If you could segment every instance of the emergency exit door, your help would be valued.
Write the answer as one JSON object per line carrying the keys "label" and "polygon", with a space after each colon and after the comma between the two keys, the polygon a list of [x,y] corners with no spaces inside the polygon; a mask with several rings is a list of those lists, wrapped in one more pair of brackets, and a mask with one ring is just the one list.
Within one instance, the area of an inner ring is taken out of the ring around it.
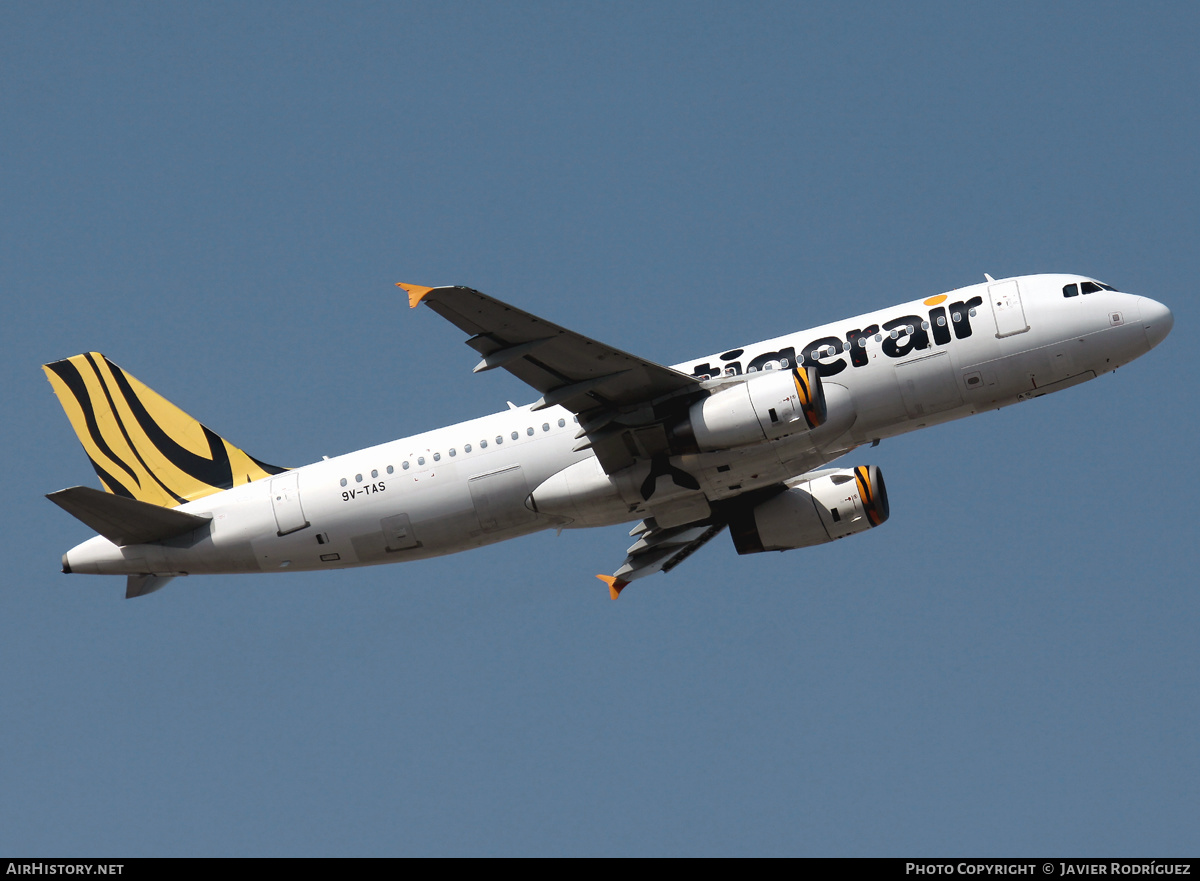
{"label": "emergency exit door", "polygon": [[1018,282],[1014,279],[990,285],[988,289],[992,308],[997,328],[996,337],[1001,338],[1024,332],[1029,329],[1023,308]]}

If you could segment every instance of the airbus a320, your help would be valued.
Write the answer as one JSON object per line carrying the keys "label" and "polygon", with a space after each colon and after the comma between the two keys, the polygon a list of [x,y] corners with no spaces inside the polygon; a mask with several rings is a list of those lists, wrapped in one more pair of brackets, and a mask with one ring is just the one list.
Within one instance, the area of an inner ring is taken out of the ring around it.
{"label": "airbus a320", "polygon": [[97,352],[45,364],[45,371],[104,488],[75,486],[47,496],[99,534],[63,554],[62,572],[127,576],[126,597],[148,595],[179,575],[307,571],[400,562],[449,554],[548,529],[599,527],[636,521],[623,563],[601,576],[614,600],[632,580],[673,569],[727,527],[738,554],[797,549],[837,540],[881,525],[890,514],[884,478],[876,465],[827,466],[860,446],[1071,387],[1131,362],[1163,341],[1174,321],[1167,306],[1081,275],[1036,275],[994,280],[667,367],[590,339],[467,287],[402,285],[413,308],[423,304],[464,332],[479,359],[475,372],[503,368],[541,395],[531,404],[290,469],[255,459],[179,409]]}

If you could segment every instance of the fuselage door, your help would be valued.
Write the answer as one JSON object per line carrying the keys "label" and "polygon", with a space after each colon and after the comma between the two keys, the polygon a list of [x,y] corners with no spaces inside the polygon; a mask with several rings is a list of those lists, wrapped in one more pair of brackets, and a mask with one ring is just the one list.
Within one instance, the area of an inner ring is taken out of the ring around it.
{"label": "fuselage door", "polygon": [[996,336],[1001,338],[1021,333],[1030,330],[1024,312],[1018,283],[1015,279],[991,284],[988,289],[993,313],[995,317],[997,329]]}
{"label": "fuselage door", "polygon": [[290,470],[271,479],[270,488],[273,510],[280,536],[302,529],[310,525],[304,514],[301,504],[298,488],[299,472]]}

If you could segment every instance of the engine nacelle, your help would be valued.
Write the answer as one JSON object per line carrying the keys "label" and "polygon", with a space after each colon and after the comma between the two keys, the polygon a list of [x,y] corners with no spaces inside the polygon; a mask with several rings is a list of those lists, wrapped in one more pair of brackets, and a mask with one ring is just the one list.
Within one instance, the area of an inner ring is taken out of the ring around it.
{"label": "engine nacelle", "polygon": [[690,407],[687,420],[673,431],[677,439],[702,451],[724,450],[763,442],[819,427],[827,419],[827,405],[819,373],[815,366],[796,366],[792,368],[764,372],[719,390]]}
{"label": "engine nacelle", "polygon": [[738,554],[745,554],[801,548],[828,542],[878,526],[889,518],[889,508],[885,485],[878,466],[859,466],[854,468],[828,471],[792,484],[787,490],[760,503],[737,512],[730,520],[731,534]]}

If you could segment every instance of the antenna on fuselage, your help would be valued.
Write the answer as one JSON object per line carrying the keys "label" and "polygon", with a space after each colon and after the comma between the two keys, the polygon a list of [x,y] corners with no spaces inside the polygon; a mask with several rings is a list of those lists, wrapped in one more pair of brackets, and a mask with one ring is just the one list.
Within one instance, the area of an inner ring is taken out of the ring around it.
{"label": "antenna on fuselage", "polygon": [[984,275],[986,281],[990,283],[996,281],[989,274],[985,272]]}

